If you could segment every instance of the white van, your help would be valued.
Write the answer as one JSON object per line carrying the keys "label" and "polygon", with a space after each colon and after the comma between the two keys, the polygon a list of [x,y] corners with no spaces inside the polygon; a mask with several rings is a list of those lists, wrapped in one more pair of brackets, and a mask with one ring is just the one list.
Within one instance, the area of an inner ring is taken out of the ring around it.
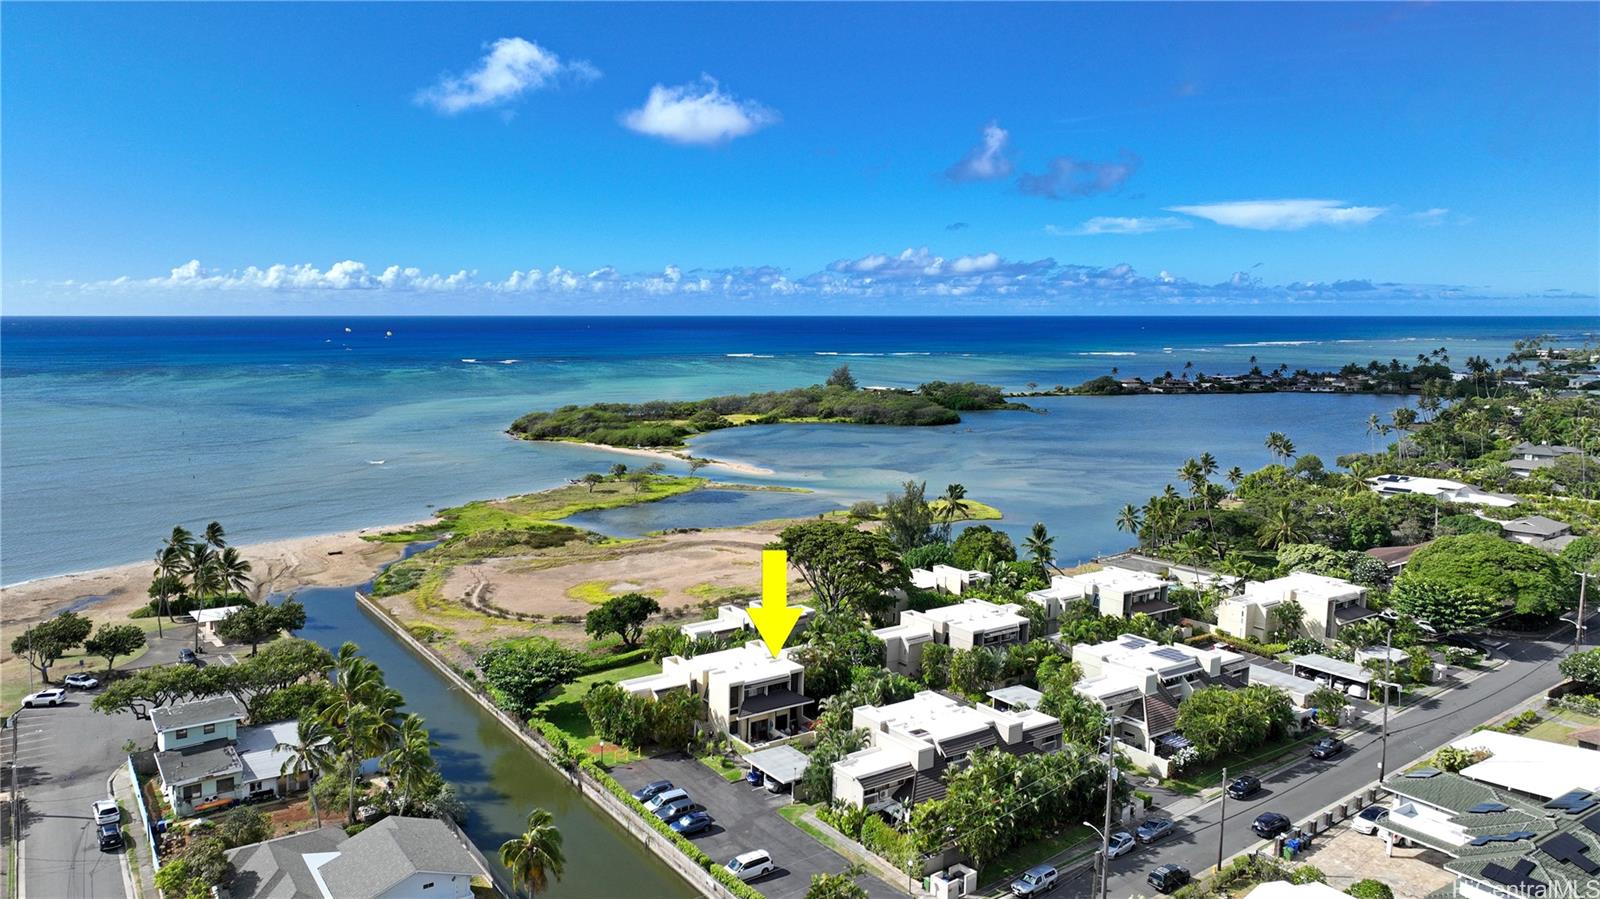
{"label": "white van", "polygon": [[755,880],[773,871],[775,866],[768,852],[764,850],[753,850],[738,855],[725,866],[727,870],[742,881],[747,882]]}
{"label": "white van", "polygon": [[671,802],[689,798],[688,794],[684,789],[667,789],[655,795],[644,803],[645,807],[652,813]]}

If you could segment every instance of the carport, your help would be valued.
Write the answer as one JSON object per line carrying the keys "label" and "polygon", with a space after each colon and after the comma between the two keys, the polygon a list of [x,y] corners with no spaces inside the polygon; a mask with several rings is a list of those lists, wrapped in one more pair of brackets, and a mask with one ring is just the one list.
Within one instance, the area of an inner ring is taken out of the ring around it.
{"label": "carport", "polygon": [[1362,666],[1318,654],[1310,654],[1292,658],[1290,662],[1294,675],[1308,678],[1320,684],[1326,683],[1336,689],[1348,692],[1347,688],[1353,685],[1359,687],[1359,692],[1352,694],[1364,699],[1370,695],[1373,675]]}
{"label": "carport", "polygon": [[811,761],[807,755],[792,746],[784,745],[752,752],[743,756],[744,761],[749,764],[753,772],[761,776],[767,788],[773,792],[780,792],[793,786],[800,778]]}

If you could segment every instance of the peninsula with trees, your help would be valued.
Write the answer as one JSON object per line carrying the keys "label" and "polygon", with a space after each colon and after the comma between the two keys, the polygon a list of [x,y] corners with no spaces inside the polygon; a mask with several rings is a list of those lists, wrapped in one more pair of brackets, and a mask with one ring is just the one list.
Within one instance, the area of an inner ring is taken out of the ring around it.
{"label": "peninsula with trees", "polygon": [[825,383],[782,391],[723,396],[691,401],[658,400],[641,403],[605,403],[566,406],[550,411],[528,413],[515,421],[507,431],[515,437],[532,440],[580,442],[615,447],[681,447],[694,435],[735,426],[813,422],[903,426],[933,426],[959,423],[961,412],[1029,408],[1008,399],[1002,387],[966,382],[930,381],[913,389],[860,387],[847,366],[836,367]]}

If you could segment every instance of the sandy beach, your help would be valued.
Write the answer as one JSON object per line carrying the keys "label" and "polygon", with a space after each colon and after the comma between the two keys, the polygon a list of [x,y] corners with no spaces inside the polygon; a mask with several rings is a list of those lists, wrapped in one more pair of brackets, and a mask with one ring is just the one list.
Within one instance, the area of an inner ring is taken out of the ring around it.
{"label": "sandy beach", "polygon": [[[8,636],[0,647],[0,660],[11,658],[8,637],[47,617],[70,607],[95,621],[120,619],[145,602],[152,577],[152,563],[141,562],[31,580],[0,588],[0,629]],[[392,526],[238,546],[242,556],[251,563],[256,595],[301,587],[358,584],[372,577],[381,566],[400,557],[401,545],[363,541],[362,535],[392,529]]]}
{"label": "sandy beach", "polygon": [[[692,453],[688,450],[682,451],[636,447],[625,448],[582,441],[558,441],[568,445],[579,446],[611,453],[617,453],[661,461],[688,462]],[[769,476],[775,474],[773,470],[745,463],[696,457],[708,462],[708,467],[740,474]]]}

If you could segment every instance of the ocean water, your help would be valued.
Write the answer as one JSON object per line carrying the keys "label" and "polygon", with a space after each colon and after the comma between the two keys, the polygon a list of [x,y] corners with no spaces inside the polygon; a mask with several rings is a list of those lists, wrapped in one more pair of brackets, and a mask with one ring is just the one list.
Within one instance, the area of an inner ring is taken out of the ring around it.
{"label": "ocean water", "polygon": [[[909,385],[932,379],[974,379],[1016,388],[1074,383],[1104,373],[1237,372],[1251,365],[1315,367],[1400,358],[1446,346],[1454,359],[1501,356],[1516,339],[1541,332],[1571,339],[1600,329],[1596,318],[516,318],[0,318],[0,584],[147,558],[170,526],[220,519],[236,544],[416,520],[436,506],[545,488],[627,457],[571,446],[517,442],[502,433],[518,414],[570,403],[698,397],[819,382],[837,364],[849,363],[862,384]],[[774,470],[773,477],[723,479],[808,486],[816,494],[742,493],[670,501],[585,518],[596,529],[631,534],[671,526],[713,526],[814,511],[881,495],[901,480],[956,481],[1008,512],[1008,528],[1046,521],[1064,559],[1120,546],[1107,512],[1159,489],[1185,457],[1210,449],[1225,467],[1264,462],[1261,435],[1279,429],[1325,459],[1369,445],[1362,422],[1396,399],[1282,394],[1256,397],[1058,398],[1036,402],[1045,413],[983,413],[947,429],[904,429],[815,426],[734,429],[697,440],[699,454],[746,461]]]}

